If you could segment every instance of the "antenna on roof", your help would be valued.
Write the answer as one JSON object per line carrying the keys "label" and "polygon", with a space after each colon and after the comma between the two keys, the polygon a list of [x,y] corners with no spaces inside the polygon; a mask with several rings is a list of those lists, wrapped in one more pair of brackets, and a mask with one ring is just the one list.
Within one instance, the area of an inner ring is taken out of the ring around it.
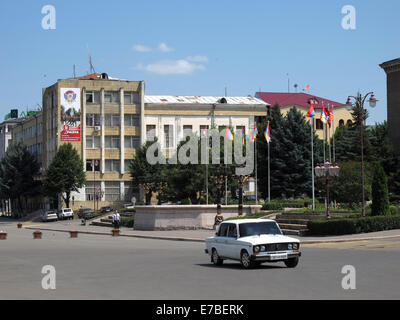
{"label": "antenna on roof", "polygon": [[227,86],[225,84],[225,98],[227,95]]}
{"label": "antenna on roof", "polygon": [[76,72],[75,63],[73,66],[73,77],[76,78]]}
{"label": "antenna on roof", "polygon": [[287,72],[288,82],[288,93],[290,93],[290,80],[289,75]]}
{"label": "antenna on roof", "polygon": [[89,58],[90,73],[95,73],[95,70],[92,62],[92,58],[90,53],[88,43],[87,46]]}

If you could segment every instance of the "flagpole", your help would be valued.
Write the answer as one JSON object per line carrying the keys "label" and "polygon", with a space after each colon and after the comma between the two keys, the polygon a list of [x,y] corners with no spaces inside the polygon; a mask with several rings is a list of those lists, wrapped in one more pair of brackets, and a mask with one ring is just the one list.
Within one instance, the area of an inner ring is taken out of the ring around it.
{"label": "flagpole", "polygon": [[[272,201],[271,200],[270,193],[270,141],[266,144],[268,144],[268,202]],[[268,123],[269,125],[269,122]]]}
{"label": "flagpole", "polygon": [[333,163],[335,163],[335,128],[334,115],[332,110],[332,115],[333,131],[333,136],[332,140],[333,144]]}
{"label": "flagpole", "polygon": [[323,147],[324,163],[326,162],[326,150],[325,141],[326,137],[325,130],[325,124],[323,121]]}
{"label": "flagpole", "polygon": [[313,133],[314,119],[312,116],[311,121],[311,152],[312,164],[311,168],[312,174],[312,206],[313,212],[315,209],[315,191],[314,172],[314,157],[313,138]]}
{"label": "flagpole", "polygon": [[257,173],[257,147],[256,136],[254,140],[255,146],[255,193],[256,205],[258,205],[258,190]]}

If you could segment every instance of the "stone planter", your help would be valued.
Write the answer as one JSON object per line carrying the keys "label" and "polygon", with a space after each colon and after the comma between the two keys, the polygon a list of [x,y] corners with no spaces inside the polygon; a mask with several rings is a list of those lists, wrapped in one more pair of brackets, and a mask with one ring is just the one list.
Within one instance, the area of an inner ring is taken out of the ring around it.
{"label": "stone planter", "polygon": [[34,239],[41,239],[42,237],[42,232],[38,230],[37,230],[33,232],[33,235]]}
{"label": "stone planter", "polygon": [[70,231],[70,237],[73,238],[77,238],[78,236],[78,231]]}
{"label": "stone planter", "polygon": [[21,229],[22,227],[22,223],[18,223],[17,225],[18,229]]}
{"label": "stone planter", "polygon": [[0,232],[0,240],[5,240],[7,237],[7,233],[5,232]]}
{"label": "stone planter", "polygon": [[120,230],[118,229],[112,229],[112,236],[115,237],[120,235]]}

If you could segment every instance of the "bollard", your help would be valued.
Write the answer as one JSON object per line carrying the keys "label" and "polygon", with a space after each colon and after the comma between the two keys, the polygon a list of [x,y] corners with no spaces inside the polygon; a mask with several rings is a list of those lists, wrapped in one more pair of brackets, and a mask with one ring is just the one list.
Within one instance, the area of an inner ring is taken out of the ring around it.
{"label": "bollard", "polygon": [[17,225],[18,229],[21,229],[22,227],[22,223],[18,223]]}
{"label": "bollard", "polygon": [[7,232],[1,231],[0,234],[0,240],[4,240],[7,239]]}
{"label": "bollard", "polygon": [[73,238],[77,238],[78,236],[78,231],[70,231],[70,237]]}
{"label": "bollard", "polygon": [[42,237],[42,232],[39,230],[37,230],[33,232],[34,239],[41,239]]}
{"label": "bollard", "polygon": [[118,229],[112,229],[112,236],[115,237],[120,235],[120,230]]}

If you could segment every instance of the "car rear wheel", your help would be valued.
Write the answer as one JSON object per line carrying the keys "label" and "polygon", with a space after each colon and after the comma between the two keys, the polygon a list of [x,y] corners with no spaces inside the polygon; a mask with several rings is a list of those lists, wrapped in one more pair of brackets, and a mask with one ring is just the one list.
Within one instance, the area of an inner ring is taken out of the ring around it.
{"label": "car rear wheel", "polygon": [[212,261],[214,265],[219,266],[223,264],[223,259],[220,258],[216,249],[214,249],[212,250],[211,261]]}
{"label": "car rear wheel", "polygon": [[241,254],[241,259],[240,259],[242,267],[246,269],[250,269],[255,266],[253,260],[252,262],[250,256],[247,251],[243,250]]}
{"label": "car rear wheel", "polygon": [[291,258],[284,261],[285,265],[289,268],[293,268],[297,266],[299,261],[299,258],[297,257],[293,257],[295,258]]}

